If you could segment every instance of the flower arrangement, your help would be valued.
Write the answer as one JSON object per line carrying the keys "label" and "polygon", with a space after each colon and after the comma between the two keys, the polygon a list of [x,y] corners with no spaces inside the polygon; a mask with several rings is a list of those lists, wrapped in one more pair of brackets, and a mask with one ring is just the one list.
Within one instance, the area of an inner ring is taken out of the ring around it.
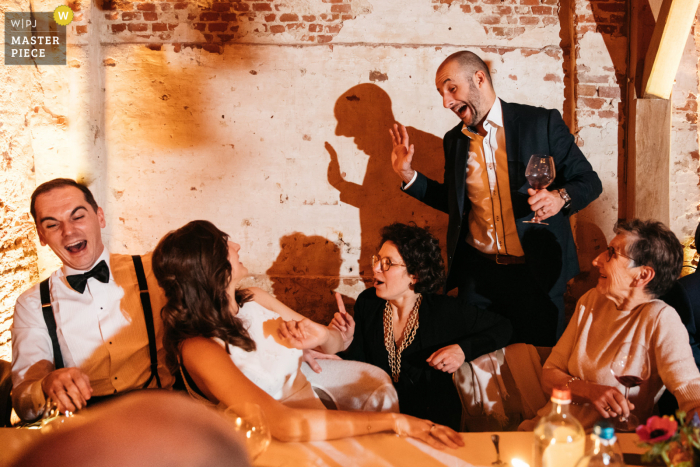
{"label": "flower arrangement", "polygon": [[671,416],[653,416],[648,419],[646,424],[637,427],[636,432],[641,442],[640,447],[649,448],[643,457],[644,462],[650,462],[660,457],[668,467],[694,467],[694,458],[700,450],[700,418],[697,413],[690,420],[686,420],[686,412],[678,411],[675,418]]}

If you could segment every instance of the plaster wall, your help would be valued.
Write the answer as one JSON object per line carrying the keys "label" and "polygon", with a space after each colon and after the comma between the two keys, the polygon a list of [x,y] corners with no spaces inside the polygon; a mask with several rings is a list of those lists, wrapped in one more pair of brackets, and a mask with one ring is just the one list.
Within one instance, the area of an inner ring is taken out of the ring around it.
{"label": "plaster wall", "polygon": [[[619,1],[601,10],[584,0],[574,1],[574,43],[564,39],[560,22],[571,19],[555,0],[403,1],[332,0],[132,3],[118,0],[69,4],[78,14],[69,29],[68,67],[39,67],[35,97],[22,96],[21,113],[31,115],[22,140],[29,151],[25,170],[18,175],[25,187],[15,195],[18,213],[10,216],[14,222],[27,209],[29,194],[36,184],[58,176],[77,177],[89,183],[108,218],[104,238],[110,251],[135,254],[151,250],[164,233],[194,219],[209,219],[242,245],[241,258],[251,272],[250,282],[272,291],[284,302],[316,320],[327,321],[334,310],[333,290],[341,291],[349,305],[365,287],[363,279],[371,275],[368,258],[376,252],[379,228],[391,222],[412,220],[431,229],[444,245],[447,217],[401,193],[389,161],[391,146],[388,129],[395,120],[407,125],[416,150],[415,167],[441,181],[443,166],[441,137],[458,122],[435,90],[434,71],[449,53],[469,47],[491,66],[496,92],[504,100],[565,110],[567,80],[574,82],[572,131],[604,183],[604,196],[577,216],[576,237],[583,272],[611,236],[617,213],[618,160],[622,146],[625,38],[622,29],[607,27],[620,22]],[[27,264],[46,275],[58,266],[57,260],[45,247]],[[29,92],[18,81],[5,87],[20,94]],[[564,61],[570,51],[575,55],[573,70]],[[19,290],[38,278],[34,275],[14,287]],[[36,8],[49,11],[57,6],[47,3]],[[562,50],[561,43],[571,44],[575,50]],[[25,218],[26,236],[33,235]],[[573,299],[585,290],[574,289]]]}
{"label": "plaster wall", "polygon": [[[164,233],[196,218],[210,219],[244,247],[242,256],[252,275],[251,282],[273,290],[282,300],[319,319],[329,319],[333,304],[331,290],[341,290],[350,303],[365,286],[361,279],[370,275],[369,258],[376,251],[379,228],[393,221],[412,221],[429,227],[444,242],[447,217],[401,194],[389,162],[391,147],[388,129],[395,120],[407,125],[417,149],[416,166],[434,179],[442,179],[441,135],[458,122],[443,106],[434,84],[434,72],[441,61],[450,53],[470,46],[491,66],[496,90],[504,100],[564,109],[563,62],[556,4],[524,2],[489,3],[410,1],[403,3],[354,1],[302,1],[285,4],[250,2],[181,3],[71,2],[77,18],[70,28],[69,65],[46,77],[47,98],[53,113],[65,115],[67,124],[37,133],[37,184],[57,176],[79,177],[91,184],[107,216],[106,242],[111,251],[132,253],[150,251]],[[46,249],[40,251],[43,275],[57,266]]]}
{"label": "plaster wall", "polygon": [[[376,252],[379,228],[395,221],[414,221],[444,240],[447,217],[400,193],[397,178],[390,166],[391,146],[388,129],[395,120],[407,125],[416,148],[415,165],[432,178],[442,179],[441,134],[458,122],[441,106],[432,71],[457,47],[419,48],[377,46],[291,47],[267,46],[227,46],[221,55],[186,49],[177,54],[168,48],[155,52],[143,47],[110,46],[104,50],[116,64],[106,72],[106,107],[109,191],[105,204],[110,230],[110,244],[113,250],[147,251],[164,233],[197,217],[212,220],[243,246],[242,259],[260,282],[267,275],[322,276],[325,281],[343,279],[341,291],[352,298],[365,288],[359,277],[370,275],[369,257]],[[504,99],[561,108],[561,83],[540,87],[531,82],[562,71],[559,57],[541,53],[538,75],[511,80],[528,61],[519,50],[502,54],[482,53],[494,68],[495,85]],[[288,236],[313,238],[308,255],[298,257],[298,263],[280,267],[276,259],[291,254]],[[317,242],[336,244],[338,258],[316,254]],[[330,290],[308,285],[293,294],[331,294]],[[371,81],[372,73],[383,76]]]}

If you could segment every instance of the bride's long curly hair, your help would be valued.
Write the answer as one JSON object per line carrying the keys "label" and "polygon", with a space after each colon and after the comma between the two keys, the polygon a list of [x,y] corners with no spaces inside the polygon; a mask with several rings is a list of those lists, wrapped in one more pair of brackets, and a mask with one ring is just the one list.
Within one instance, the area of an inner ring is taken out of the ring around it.
{"label": "bride's long curly hair", "polygon": [[[179,229],[170,232],[161,239],[153,253],[152,264],[154,274],[167,299],[167,303],[161,311],[164,328],[164,343],[167,364],[172,372],[179,371],[180,345],[186,339],[197,336],[218,338],[227,343],[249,351],[255,350],[255,343],[250,337],[241,320],[231,313],[231,301],[227,289],[232,279],[232,268],[228,258],[228,235],[207,221],[197,220],[189,223]],[[253,298],[246,289],[238,289],[233,298],[239,307]]]}

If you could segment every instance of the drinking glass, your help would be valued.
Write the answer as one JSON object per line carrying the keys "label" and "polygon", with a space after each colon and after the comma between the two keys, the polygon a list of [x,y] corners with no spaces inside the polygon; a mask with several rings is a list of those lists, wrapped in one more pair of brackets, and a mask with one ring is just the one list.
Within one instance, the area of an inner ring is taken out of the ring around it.
{"label": "drinking glass", "polygon": [[266,450],[271,441],[271,433],[263,412],[257,404],[247,403],[237,410],[231,407],[225,410],[224,415],[232,425],[233,429],[241,435],[244,439],[247,450],[252,462]]}
{"label": "drinking glass", "polygon": [[[648,379],[650,375],[650,362],[647,348],[640,344],[630,342],[626,342],[621,345],[613,359],[611,366],[611,372],[618,382],[625,387],[625,399],[629,404],[629,389],[638,386]],[[634,431],[639,424],[639,419],[632,413],[627,418],[622,415],[615,421],[615,430],[622,431],[630,432]]]}
{"label": "drinking glass", "polygon": [[47,398],[44,412],[40,420],[40,431],[45,434],[50,433],[76,423],[76,419],[80,420],[82,418],[76,415],[72,412],[67,411],[63,413],[59,412],[57,403],[50,398]]}
{"label": "drinking glass", "polygon": [[[554,181],[556,172],[554,162],[551,156],[547,155],[533,154],[528,163],[525,173],[526,178],[533,189],[537,191],[545,189]],[[548,225],[548,224],[539,220],[536,213],[531,221],[523,221],[526,223],[531,223],[544,225]]]}

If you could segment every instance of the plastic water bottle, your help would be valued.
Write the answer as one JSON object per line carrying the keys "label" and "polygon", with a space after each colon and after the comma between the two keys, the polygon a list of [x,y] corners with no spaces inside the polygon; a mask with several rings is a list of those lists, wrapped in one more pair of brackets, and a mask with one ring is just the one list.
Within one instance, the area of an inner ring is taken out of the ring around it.
{"label": "plastic water bottle", "polygon": [[533,458],[535,467],[575,467],[577,462],[584,456],[586,438],[585,433],[581,425],[569,412],[569,408],[571,401],[571,393],[569,389],[555,389],[552,394],[552,410],[549,415],[541,418],[534,431],[534,449]]}
{"label": "plastic water bottle", "polygon": [[621,455],[615,446],[616,440],[614,428],[605,423],[599,423],[594,426],[592,438],[593,443],[590,452],[579,461],[576,467],[625,466]]}

